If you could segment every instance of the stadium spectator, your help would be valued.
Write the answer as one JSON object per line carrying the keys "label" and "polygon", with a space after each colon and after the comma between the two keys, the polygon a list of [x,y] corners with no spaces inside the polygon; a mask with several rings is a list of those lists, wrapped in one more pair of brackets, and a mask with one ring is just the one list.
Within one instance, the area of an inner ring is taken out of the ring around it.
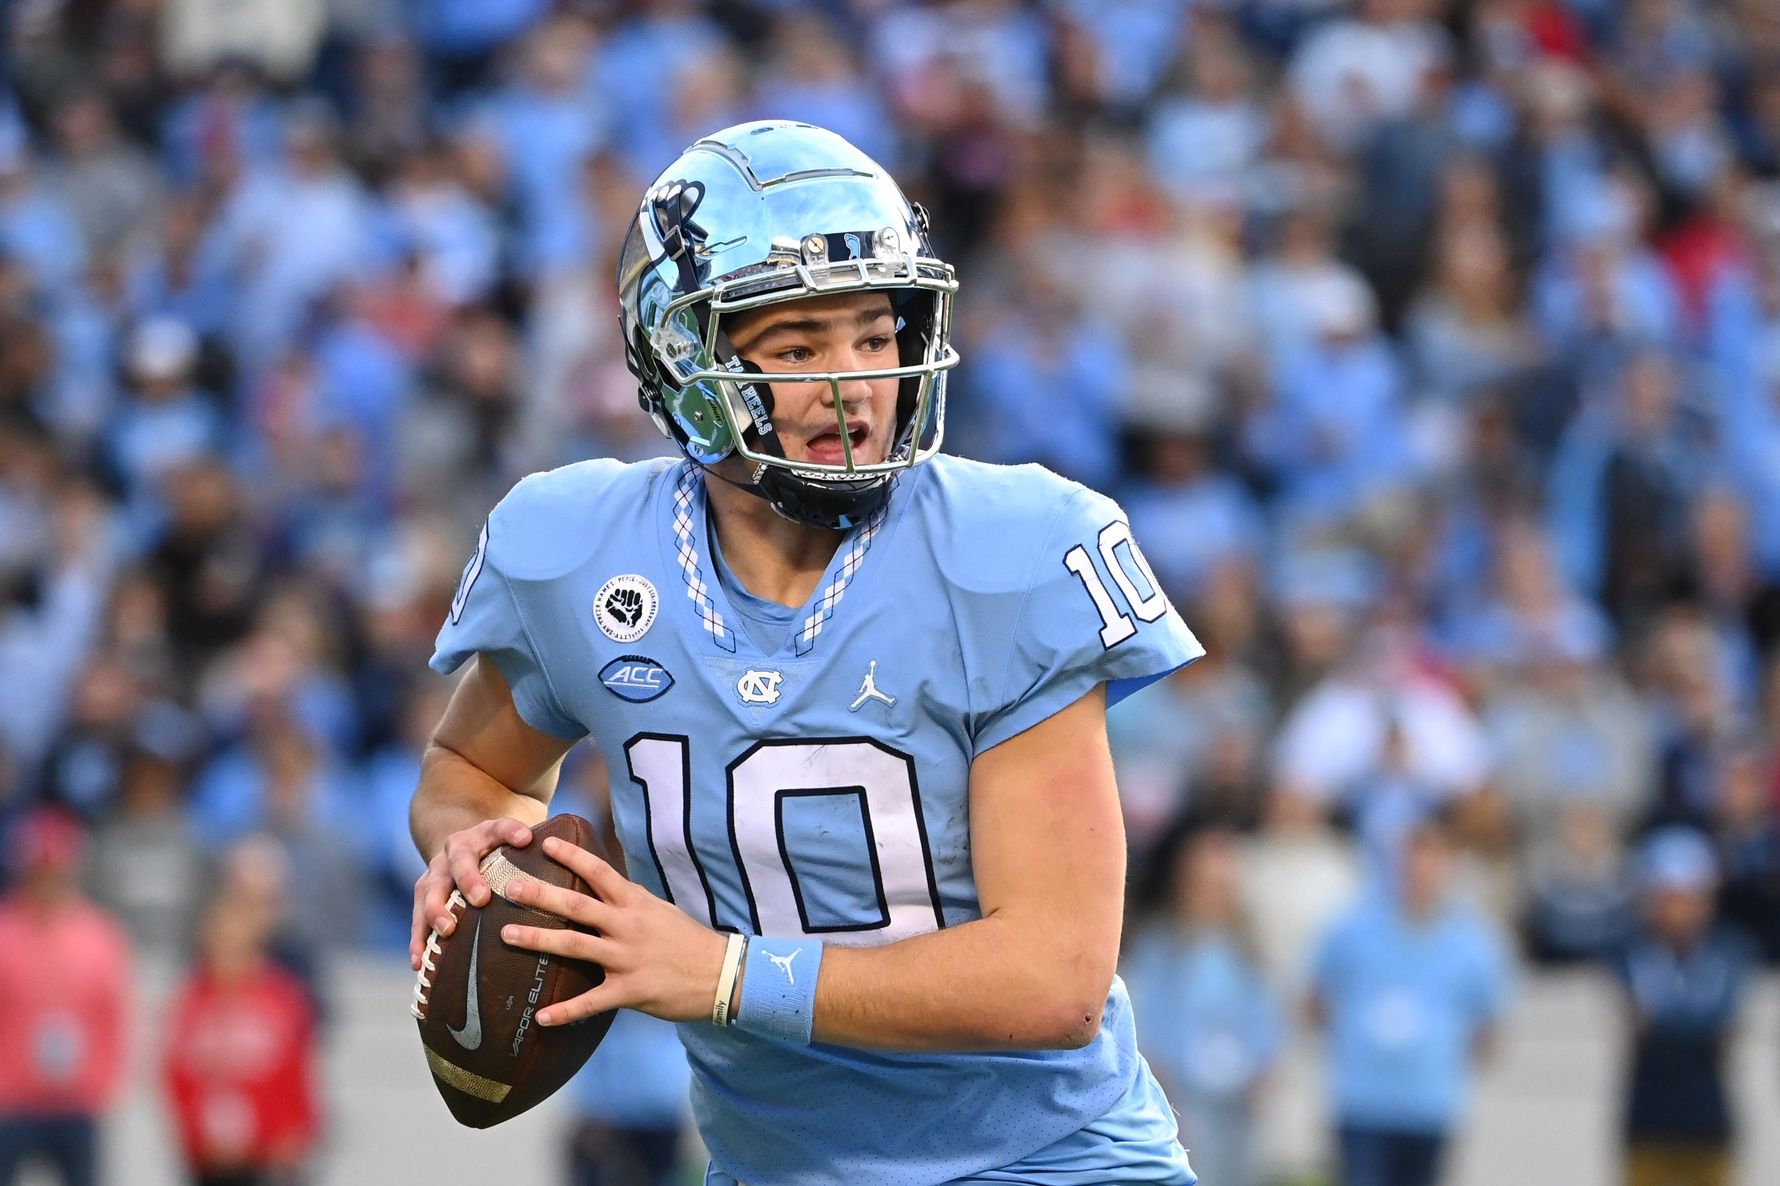
{"label": "stadium spectator", "polygon": [[893,122],[888,118],[880,91],[870,83],[868,71],[851,42],[842,35],[825,12],[800,11],[781,14],[767,40],[771,56],[762,65],[752,100],[758,118],[807,119],[832,129],[873,158],[893,168],[899,157]]}
{"label": "stadium spectator", "polygon": [[1715,800],[1717,824],[1713,837],[1722,874],[1719,903],[1722,919],[1755,941],[1765,962],[1780,965],[1780,815],[1774,803],[1770,764],[1754,745],[1739,745],[1719,770]]}
{"label": "stadium spectator", "polygon": [[1407,116],[1421,99],[1430,74],[1444,67],[1451,51],[1443,32],[1432,18],[1433,5],[1420,0],[1360,0],[1352,12],[1318,26],[1299,41],[1290,68],[1290,81],[1300,101],[1317,119],[1320,134],[1338,149],[1353,149],[1363,144],[1382,122]]}
{"label": "stadium spectator", "polygon": [[[1150,564],[1171,596],[1184,603],[1197,597],[1211,571],[1225,565],[1252,562],[1263,531],[1260,513],[1246,487],[1212,462],[1217,443],[1212,418],[1217,414],[1218,392],[1190,371],[1154,383],[1150,395],[1125,418],[1125,430],[1139,441],[1140,461],[1133,469],[1126,505],[1135,531],[1180,541]],[[1170,392],[1168,403],[1153,397],[1160,389]]]}
{"label": "stadium spectator", "polygon": [[1241,41],[1229,26],[1209,21],[1188,38],[1180,61],[1156,101],[1149,106],[1146,145],[1150,168],[1158,183],[1181,199],[1243,188],[1261,155],[1267,132],[1265,108],[1257,93],[1254,65]]}
{"label": "stadium spectator", "polygon": [[0,740],[27,772],[35,770],[58,733],[86,651],[95,642],[115,564],[111,509],[97,491],[78,481],[60,483],[49,491],[49,505],[39,510],[44,537],[33,563],[13,573],[0,603],[0,671],[31,674],[30,681],[15,677],[0,693]]}
{"label": "stadium spectator", "polygon": [[86,264],[87,252],[79,223],[47,184],[22,122],[7,108],[0,105],[0,249],[23,261],[43,290],[53,296],[65,296],[74,287]]}
{"label": "stadium spectator", "polygon": [[984,328],[974,350],[979,363],[970,379],[976,406],[971,411],[973,423],[990,427],[982,443],[985,456],[995,461],[1041,460],[1055,470],[1094,486],[1107,484],[1116,472],[1119,405],[1126,393],[1120,341],[1107,322],[1053,278],[1033,267],[1023,276],[1022,297]]}
{"label": "stadium spectator", "polygon": [[1559,964],[1606,959],[1623,947],[1634,919],[1632,887],[1612,820],[1600,804],[1586,801],[1571,804],[1557,816],[1555,829],[1542,831],[1530,854],[1524,922],[1527,948],[1533,959],[1545,964]]}
{"label": "stadium spectator", "polygon": [[115,921],[84,898],[78,885],[86,838],[76,819],[56,809],[38,809],[21,818],[8,833],[14,887],[0,900],[0,999],[8,1003],[0,1012],[0,1183],[13,1186],[27,1166],[46,1163],[62,1186],[98,1186],[99,1121],[113,1105],[122,1078],[128,1038],[131,958],[127,939]]}
{"label": "stadium spectator", "polygon": [[1393,347],[1378,331],[1376,298],[1364,281],[1338,271],[1300,288],[1309,334],[1298,346],[1276,346],[1272,358],[1273,399],[1243,426],[1243,446],[1248,459],[1276,487],[1277,512],[1288,528],[1309,529],[1341,526],[1388,498],[1407,482],[1410,457],[1403,434],[1402,375]]}
{"label": "stadium spectator", "polygon": [[74,218],[87,247],[100,258],[120,249],[142,220],[150,217],[160,204],[164,181],[149,154],[121,134],[109,98],[102,89],[88,87],[73,91],[58,103],[54,116],[55,152],[45,166],[45,186]]}
{"label": "stadium spectator", "polygon": [[1701,825],[1713,818],[1717,774],[1733,754],[1751,706],[1737,699],[1734,667],[1707,619],[1696,609],[1684,603],[1670,607],[1652,629],[1647,656],[1653,676],[1647,700],[1656,731],[1658,783],[1647,813],[1652,821]]}
{"label": "stadium spectator", "polygon": [[1179,830],[1164,841],[1168,848],[1156,876],[1167,892],[1157,917],[1129,938],[1121,964],[1142,1034],[1142,1051],[1180,1115],[1181,1138],[1202,1181],[1230,1186],[1255,1186],[1259,1181],[1258,1104],[1265,1077],[1280,1052],[1281,1022],[1277,1001],[1250,947],[1240,899],[1241,848],[1233,831],[1216,828]]}
{"label": "stadium spectator", "polygon": [[1633,632],[1645,626],[1684,566],[1688,503],[1701,476],[1701,450],[1682,404],[1677,360],[1648,350],[1625,361],[1598,403],[1584,403],[1565,435],[1552,466],[1552,528],[1562,572],[1571,584],[1594,594],[1619,629]]}
{"label": "stadium spectator", "polygon": [[[1420,390],[1451,409],[1482,391],[1515,378],[1538,361],[1539,348],[1519,306],[1507,235],[1493,222],[1480,225],[1450,227],[1434,240],[1430,281],[1409,305],[1404,332],[1409,365]],[[1486,186],[1495,184],[1486,166],[1471,164],[1467,170],[1480,173]]]}
{"label": "stadium spectator", "polygon": [[478,115],[499,148],[512,188],[523,268],[532,274],[546,274],[573,261],[563,257],[563,230],[574,230],[580,165],[606,145],[614,132],[605,94],[584,88],[583,77],[597,49],[587,22],[566,13],[535,29],[525,40],[519,77],[493,95]]}
{"label": "stadium spectator", "polygon": [[370,243],[372,205],[361,182],[347,169],[339,154],[339,130],[332,114],[317,100],[284,112],[277,155],[263,163],[242,162],[214,219],[206,246],[237,286],[228,327],[236,361],[247,375],[257,376],[279,363],[302,341],[306,319],[337,285],[352,279],[365,260]]}
{"label": "stadium spectator", "polygon": [[311,929],[305,941],[317,949],[328,949],[356,942],[364,897],[357,853],[343,840],[356,787],[313,735],[278,710],[269,708],[253,719],[243,740],[220,753],[197,778],[188,807],[192,830],[203,845],[219,854],[237,841],[262,830],[271,837],[292,869],[293,882],[305,886],[312,909],[297,916]]}
{"label": "stadium spectator", "polygon": [[1496,534],[1498,595],[1459,619],[1473,686],[1484,695],[1483,725],[1496,758],[1496,780],[1520,820],[1533,835],[1550,836],[1554,822],[1579,804],[1604,813],[1615,830],[1627,830],[1647,811],[1655,785],[1655,740],[1644,701],[1605,660],[1613,634],[1594,604],[1565,592],[1555,578],[1541,533],[1511,522]]}
{"label": "stadium spectator", "polygon": [[1449,895],[1455,854],[1447,823],[1431,815],[1409,831],[1403,842],[1401,877],[1398,886],[1373,893],[1325,934],[1314,958],[1308,1007],[1312,1022],[1326,1030],[1330,1078],[1330,1106],[1337,1129],[1341,1181],[1347,1186],[1434,1186],[1449,1142],[1463,1119],[1475,1066],[1489,1055],[1506,1006],[1508,979],[1505,950],[1492,925]]}
{"label": "stadium spectator", "polygon": [[168,0],[161,13],[161,40],[164,69],[174,76],[196,76],[225,60],[250,61],[270,79],[286,83],[306,76],[326,30],[329,6],[322,0],[255,0],[246,4],[233,0]]}
{"label": "stadium spectator", "polygon": [[1732,1180],[1731,1150],[1735,1128],[1724,1064],[1724,1044],[1740,1010],[1753,955],[1745,938],[1716,924],[1714,901],[1719,875],[1709,843],[1698,832],[1672,825],[1649,835],[1639,852],[1639,874],[1644,921],[1613,966],[1624,1000],[1625,1029],[1631,1049],[1623,1117],[1627,1186],[1724,1186]]}
{"label": "stadium spectator", "polygon": [[1152,693],[1152,705],[1134,705],[1109,720],[1109,734],[1120,773],[1120,789],[1129,845],[1139,853],[1150,848],[1170,822],[1184,815],[1234,826],[1251,824],[1259,812],[1256,785],[1262,767],[1262,740],[1270,723],[1271,707],[1260,679],[1237,659],[1211,655],[1166,681]]}
{"label": "stadium spectator", "polygon": [[165,956],[188,949],[204,885],[206,859],[181,810],[193,750],[199,735],[191,720],[164,704],[157,710],[146,711],[119,753],[115,797],[94,827],[90,881],[95,899],[113,913],[126,928],[136,948],[147,956]]}
{"label": "stadium spectator", "polygon": [[219,454],[226,443],[224,423],[212,396],[193,387],[200,342],[191,328],[170,316],[145,320],[131,333],[125,365],[133,390],[113,413],[104,444],[108,463],[122,489],[133,538],[150,538],[165,519],[162,489],[172,470]]}
{"label": "stadium spectator", "polygon": [[1307,978],[1307,955],[1333,922],[1350,908],[1362,886],[1360,863],[1350,844],[1333,831],[1322,804],[1277,783],[1265,799],[1262,828],[1244,844],[1243,901],[1253,926],[1257,950],[1269,978],[1289,1000],[1300,996]]}
{"label": "stadium spectator", "polygon": [[204,914],[199,961],[175,993],[169,1006],[162,1074],[179,1141],[194,1186],[292,1186],[301,1181],[321,1125],[315,1013],[303,984],[271,959],[270,948],[278,921],[264,901],[224,894],[215,898]]}
{"label": "stadium spectator", "polygon": [[1277,775],[1295,792],[1359,812],[1363,807],[1352,794],[1368,775],[1386,766],[1392,740],[1401,747],[1395,764],[1436,800],[1458,799],[1480,790],[1489,772],[1489,756],[1479,724],[1456,690],[1430,665],[1417,640],[1408,636],[1403,625],[1378,624],[1364,637],[1348,660],[1305,695],[1281,723],[1275,750]]}

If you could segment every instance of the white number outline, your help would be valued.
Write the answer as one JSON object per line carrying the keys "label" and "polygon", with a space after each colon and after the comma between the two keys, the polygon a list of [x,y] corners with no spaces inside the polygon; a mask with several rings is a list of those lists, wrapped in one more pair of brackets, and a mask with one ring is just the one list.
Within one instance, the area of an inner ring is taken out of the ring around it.
{"label": "white number outline", "polygon": [[489,538],[489,527],[485,520],[480,530],[475,550],[463,570],[451,604],[449,617],[452,624],[457,624],[461,618],[474,585],[481,575],[484,565]]}
{"label": "white number outline", "polygon": [[[1154,622],[1165,615],[1169,607],[1167,598],[1136,542],[1126,521],[1114,520],[1098,532],[1097,545],[1101,558],[1132,612],[1141,622]],[[1085,546],[1078,544],[1065,553],[1062,564],[1081,581],[1101,620],[1100,640],[1106,650],[1136,635],[1137,629],[1130,616],[1120,611]],[[1151,591],[1147,597],[1141,593],[1117,555],[1122,545]]]}
{"label": "white number outline", "polygon": [[[689,739],[684,735],[649,732],[641,732],[628,739],[622,746],[630,781],[637,786],[642,796],[644,836],[649,855],[666,899],[696,917],[692,904],[695,897],[705,903],[705,920],[715,926],[715,897],[704,870],[694,855],[691,828],[691,753]],[[639,772],[638,753],[644,743],[660,743],[674,750],[674,763],[678,768],[677,818],[670,815],[665,822],[678,825],[680,847],[657,845],[658,805],[665,805],[671,788],[662,785],[659,796],[651,785],[652,771]],[[660,857],[663,846],[674,857],[684,852],[686,859],[673,861],[672,870]]]}
{"label": "white number outline", "polygon": [[[830,936],[891,930],[897,938],[943,928],[945,923],[913,758],[868,736],[758,740],[725,766],[725,824],[732,859],[748,910],[747,924],[755,934],[765,933],[757,885],[764,893],[769,880],[785,881],[800,934]],[[642,794],[643,827],[648,854],[667,899],[697,919],[725,932],[738,929],[719,920],[714,891],[692,839],[691,738],[679,734],[637,733],[622,745],[630,780]],[[879,916],[874,922],[811,925],[802,887],[784,830],[784,801],[789,797],[856,796],[868,851],[873,892]],[[745,768],[766,753],[781,755],[787,750],[813,752],[866,745],[906,770],[906,782],[880,793],[906,796],[926,902],[907,902],[905,892],[892,895],[882,863],[878,824],[896,821],[900,802],[881,811],[887,818],[874,823],[872,788],[856,780],[845,785],[781,786],[778,779],[748,789]],[[744,789],[758,795],[771,786],[772,816],[770,824],[779,859],[775,866],[756,856],[751,869],[737,828],[737,775],[743,776]],[[775,935],[789,930],[787,918],[773,918],[765,921]],[[675,833],[658,845],[662,825]],[[658,743],[675,751],[656,757]],[[664,784],[678,778],[680,795]]]}

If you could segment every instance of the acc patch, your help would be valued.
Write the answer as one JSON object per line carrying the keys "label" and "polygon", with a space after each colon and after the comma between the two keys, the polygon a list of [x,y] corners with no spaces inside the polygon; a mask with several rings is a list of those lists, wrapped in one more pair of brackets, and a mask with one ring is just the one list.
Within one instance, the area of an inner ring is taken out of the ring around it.
{"label": "acc patch", "polygon": [[596,622],[603,633],[615,642],[628,644],[641,638],[652,626],[659,608],[659,598],[652,583],[641,575],[623,574],[610,579],[598,590],[593,606]]}
{"label": "acc patch", "polygon": [[665,693],[675,683],[671,673],[653,660],[643,656],[626,655],[614,660],[601,669],[598,678],[605,687],[619,697],[637,703],[652,701]]}

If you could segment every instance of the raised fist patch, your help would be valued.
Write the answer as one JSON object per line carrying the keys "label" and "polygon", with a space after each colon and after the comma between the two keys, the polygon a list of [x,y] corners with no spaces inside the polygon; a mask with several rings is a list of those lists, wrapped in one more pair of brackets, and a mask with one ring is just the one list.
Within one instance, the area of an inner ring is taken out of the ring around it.
{"label": "raised fist patch", "polygon": [[600,589],[594,600],[593,609],[596,623],[603,634],[615,642],[630,643],[642,637],[652,626],[658,611],[659,603],[657,592],[650,581],[638,574],[624,574],[610,578]]}

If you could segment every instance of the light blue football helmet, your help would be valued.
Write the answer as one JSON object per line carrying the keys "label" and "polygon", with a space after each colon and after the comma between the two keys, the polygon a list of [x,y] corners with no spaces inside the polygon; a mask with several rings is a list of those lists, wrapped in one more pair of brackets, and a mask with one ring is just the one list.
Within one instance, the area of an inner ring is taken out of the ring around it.
{"label": "light blue football helmet", "polygon": [[[943,439],[946,373],[959,359],[949,340],[955,273],[931,251],[925,212],[910,203],[885,170],[839,135],[803,122],[763,121],[733,126],[697,141],[665,170],[647,192],[620,254],[618,281],[627,363],[640,382],[640,403],[692,461],[707,467],[737,453],[750,464],[747,487],[792,520],[833,529],[849,528],[885,504],[898,473],[935,454]],[[839,465],[788,461],[773,426],[770,389],[747,378],[758,370],[735,355],[725,331],[725,315],[771,303],[837,292],[885,290],[897,319],[898,367],[884,370],[799,374],[793,381],[829,383],[845,458]],[[880,463],[855,462],[847,435],[839,385],[847,380],[899,378],[898,419],[890,455]]]}

